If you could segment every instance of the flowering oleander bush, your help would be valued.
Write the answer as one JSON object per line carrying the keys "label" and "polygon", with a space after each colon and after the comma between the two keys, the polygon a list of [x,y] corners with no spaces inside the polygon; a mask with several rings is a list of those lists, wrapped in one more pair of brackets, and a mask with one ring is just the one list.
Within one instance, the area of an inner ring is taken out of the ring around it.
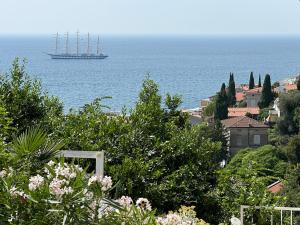
{"label": "flowering oleander bush", "polygon": [[77,165],[65,163],[63,159],[57,162],[49,161],[40,173],[30,176],[10,168],[5,168],[0,171],[0,223],[3,224],[123,224],[169,225],[173,224],[180,225],[207,224],[196,218],[193,208],[183,207],[177,212],[168,214],[161,217],[155,217],[155,210],[152,210],[150,201],[145,198],[139,198],[134,202],[129,196],[124,196],[114,201],[107,198],[108,192],[112,187],[112,180],[109,176],[101,177],[93,175],[88,175],[84,169]]}

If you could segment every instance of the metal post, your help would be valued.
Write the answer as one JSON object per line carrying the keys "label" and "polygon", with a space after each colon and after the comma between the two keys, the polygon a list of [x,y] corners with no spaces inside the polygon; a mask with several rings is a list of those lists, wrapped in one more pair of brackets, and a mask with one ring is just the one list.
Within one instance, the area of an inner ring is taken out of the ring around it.
{"label": "metal post", "polygon": [[283,211],[281,210],[280,209],[281,213],[281,225],[283,224]]}
{"label": "metal post", "polygon": [[243,207],[241,204],[240,209],[240,217],[241,225],[244,225],[243,220],[244,217],[243,212]]}
{"label": "metal post", "polygon": [[96,176],[100,176],[103,177],[104,175],[104,152],[100,152],[96,154]]}
{"label": "metal post", "polygon": [[271,225],[273,225],[273,212],[271,215]]}
{"label": "metal post", "polygon": [[291,219],[290,224],[293,225],[293,211],[291,209],[290,216],[290,221]]}

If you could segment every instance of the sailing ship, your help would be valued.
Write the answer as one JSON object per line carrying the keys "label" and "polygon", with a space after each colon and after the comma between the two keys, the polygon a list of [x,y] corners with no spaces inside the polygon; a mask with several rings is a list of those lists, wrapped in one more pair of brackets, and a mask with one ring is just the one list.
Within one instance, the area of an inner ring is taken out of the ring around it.
{"label": "sailing ship", "polygon": [[100,53],[99,42],[99,37],[98,35],[97,44],[97,49],[96,53],[91,53],[90,50],[90,35],[88,32],[87,49],[86,53],[80,53],[79,50],[79,44],[80,46],[79,39],[79,32],[77,32],[77,36],[76,43],[77,44],[76,53],[70,53],[69,50],[69,35],[67,32],[66,36],[65,49],[65,53],[59,53],[58,50],[58,41],[59,35],[60,34],[56,33],[55,52],[56,53],[48,53],[48,54],[51,58],[52,59],[104,59],[108,57],[108,55],[106,55],[101,52]]}

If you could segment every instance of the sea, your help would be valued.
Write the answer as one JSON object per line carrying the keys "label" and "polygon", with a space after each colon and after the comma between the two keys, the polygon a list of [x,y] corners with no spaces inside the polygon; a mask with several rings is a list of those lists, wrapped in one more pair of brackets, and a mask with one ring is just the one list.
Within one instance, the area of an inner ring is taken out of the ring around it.
{"label": "sea", "polygon": [[[236,83],[248,83],[250,71],[253,71],[257,83],[259,74],[264,78],[265,74],[270,74],[273,82],[297,75],[300,71],[300,36],[294,36],[163,36],[101,36],[101,50],[110,57],[103,60],[52,60],[46,53],[55,51],[55,39],[50,35],[42,36],[0,36],[0,74],[9,73],[12,61],[17,57],[27,59],[27,70],[29,75],[40,80],[45,91],[51,95],[58,96],[63,102],[66,113],[71,108],[77,109],[99,97],[109,96],[112,98],[104,100],[103,104],[110,107],[110,111],[121,111],[123,107],[133,108],[138,99],[138,95],[143,82],[148,76],[158,84],[160,92],[164,97],[166,93],[181,95],[183,101],[181,108],[197,108],[201,99],[213,95],[220,89],[222,82],[228,83],[229,73],[233,71]],[[76,51],[76,41],[72,36],[70,40],[69,51]],[[80,42],[80,51],[85,52],[87,44],[82,36]],[[65,42],[61,38],[58,47],[61,52],[65,52]],[[91,51],[96,51],[96,38],[92,34]]]}

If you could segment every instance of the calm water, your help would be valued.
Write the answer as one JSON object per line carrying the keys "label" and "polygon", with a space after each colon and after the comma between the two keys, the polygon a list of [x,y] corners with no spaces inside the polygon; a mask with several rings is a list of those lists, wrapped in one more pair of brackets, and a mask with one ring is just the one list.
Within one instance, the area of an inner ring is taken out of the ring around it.
{"label": "calm water", "polygon": [[270,73],[273,81],[282,79],[300,72],[300,37],[214,37],[102,37],[104,52],[110,56],[104,60],[51,60],[44,52],[52,51],[55,40],[50,37],[7,37],[0,37],[0,72],[8,71],[12,60],[17,56],[28,58],[28,71],[42,81],[43,86],[51,94],[58,96],[63,100],[66,110],[72,107],[78,107],[90,102],[96,97],[111,96],[112,100],[106,100],[105,104],[110,106],[112,110],[118,111],[124,106],[131,107],[136,101],[141,84],[147,73],[158,83],[162,94],[169,93],[182,95],[184,103],[182,107],[194,108],[198,106],[200,99],[214,94],[220,87],[222,82],[228,82],[229,72],[234,72],[237,83],[242,82],[247,83],[250,71],[254,71],[257,80],[259,74]]}

